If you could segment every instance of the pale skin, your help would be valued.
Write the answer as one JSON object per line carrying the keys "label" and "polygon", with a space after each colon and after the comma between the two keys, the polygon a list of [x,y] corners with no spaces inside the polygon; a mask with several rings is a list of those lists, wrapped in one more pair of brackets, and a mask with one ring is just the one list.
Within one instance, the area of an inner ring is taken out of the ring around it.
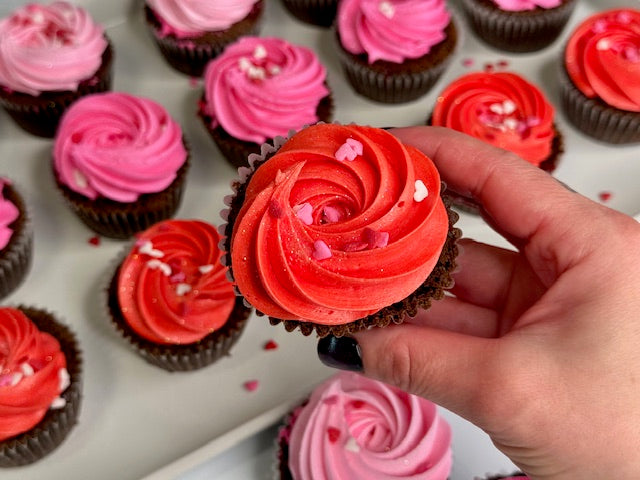
{"label": "pale skin", "polygon": [[614,478],[618,480],[640,478],[640,225],[630,217],[603,206],[567,189],[551,176],[514,155],[452,131],[434,127],[415,127],[391,130],[401,140],[422,150],[435,162],[445,183],[457,191],[472,195],[483,207],[486,219],[517,248],[516,252],[463,239],[452,295],[399,326],[369,330],[355,335],[361,350],[365,374],[424,397],[464,417],[487,432],[497,447],[534,480]]}

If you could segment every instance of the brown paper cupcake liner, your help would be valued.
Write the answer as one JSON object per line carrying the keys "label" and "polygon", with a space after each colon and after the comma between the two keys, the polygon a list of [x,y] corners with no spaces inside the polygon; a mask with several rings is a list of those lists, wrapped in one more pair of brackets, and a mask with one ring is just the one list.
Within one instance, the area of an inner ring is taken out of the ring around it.
{"label": "brown paper cupcake liner", "polygon": [[283,5],[297,19],[305,23],[321,27],[329,27],[333,24],[337,12],[338,0],[282,0]]}
{"label": "brown paper cupcake liner", "polygon": [[227,30],[216,32],[208,32],[197,37],[186,39],[179,39],[173,35],[161,36],[160,32],[162,24],[150,7],[145,4],[144,11],[147,24],[152,32],[154,40],[164,59],[171,67],[180,72],[193,77],[201,77],[208,62],[220,54],[226,46],[242,36],[255,35],[260,31],[264,5],[264,0],[256,3],[252,10],[246,18],[234,24]]}
{"label": "brown paper cupcake liner", "polygon": [[573,0],[566,0],[558,7],[551,9],[543,9],[539,7],[530,11],[515,12],[502,10],[490,0],[463,0],[462,4],[471,25],[476,35],[488,44],[500,50],[517,53],[531,52],[543,49],[555,41],[561,33],[568,21],[577,2]]}
{"label": "brown paper cupcake liner", "polygon": [[190,164],[190,154],[186,141],[187,157],[184,163],[178,171],[174,180],[166,189],[161,192],[142,194],[135,203],[122,203],[102,197],[91,199],[72,190],[59,181],[54,171],[53,175],[57,186],[69,206],[85,225],[95,232],[106,237],[117,239],[126,239],[160,221],[173,217],[180,206],[186,185],[187,174]]}
{"label": "brown paper cupcake liner", "polygon": [[[259,154],[261,145],[256,143],[242,140],[234,138],[220,126],[212,127],[212,118],[208,115],[200,108],[198,113],[207,130],[222,154],[230,164],[237,168],[248,166],[248,157],[252,154]],[[334,106],[332,93],[330,93],[321,100],[316,110],[316,115],[321,122],[330,122],[332,119]],[[204,95],[201,99],[201,105],[204,105]]]}
{"label": "brown paper cupcake liner", "polygon": [[28,209],[24,200],[13,185],[5,184],[3,191],[4,197],[13,203],[18,208],[20,215],[12,224],[13,233],[9,242],[0,252],[0,299],[4,298],[17,288],[23,281],[31,267],[33,252],[33,231],[30,217]]}
{"label": "brown paper cupcake liner", "polygon": [[340,62],[348,81],[356,92],[365,97],[378,102],[391,104],[404,103],[417,99],[426,94],[437,81],[449,64],[456,46],[458,35],[453,18],[445,31],[446,39],[434,46],[428,54],[417,59],[408,59],[401,64],[378,60],[371,64],[367,62],[367,54],[354,55],[343,48],[337,32],[334,38]]}
{"label": "brown paper cupcake liner", "polygon": [[612,144],[626,144],[640,142],[640,112],[625,111],[610,106],[598,98],[588,98],[573,84],[564,67],[560,67],[560,75],[561,97],[563,109],[568,119],[577,129],[595,139]]}
{"label": "brown paper cupcake liner", "polygon": [[102,63],[97,72],[89,79],[80,83],[76,91],[58,91],[44,92],[37,96],[30,95],[18,92],[10,92],[0,87],[0,104],[21,128],[34,135],[47,138],[53,138],[60,120],[64,112],[73,102],[82,97],[90,94],[104,92],[111,89],[114,51],[110,41],[102,57]]}
{"label": "brown paper cupcake liner", "polygon": [[210,365],[226,355],[241,336],[253,310],[245,305],[240,298],[236,298],[235,305],[226,323],[220,328],[194,343],[181,345],[174,344],[170,345],[154,343],[138,335],[127,323],[119,307],[117,296],[117,282],[120,265],[132,247],[127,246],[114,263],[115,267],[109,270],[109,275],[105,280],[104,295],[105,315],[121,336],[133,349],[139,355],[150,364],[171,372],[182,372],[196,370]]}
{"label": "brown paper cupcake liner", "polygon": [[[458,252],[457,242],[462,232],[454,226],[460,216],[452,210],[448,197],[442,195],[447,210],[449,222],[449,231],[438,261],[428,278],[408,297],[366,317],[342,325],[325,325],[295,320],[285,320],[269,317],[271,325],[282,323],[288,332],[299,329],[305,337],[315,331],[318,337],[324,337],[330,334],[337,336],[346,336],[373,326],[382,327],[402,323],[406,315],[414,317],[420,309],[430,308],[432,300],[443,299],[445,290],[453,286],[452,273],[456,265],[455,259]],[[282,137],[276,137],[272,145],[263,143],[260,155],[252,154],[249,158],[249,166],[238,169],[239,179],[232,183],[232,194],[223,198],[227,208],[220,213],[225,223],[218,228],[223,238],[221,242],[221,250],[225,252],[221,259],[222,264],[230,267],[227,273],[230,281],[234,282],[229,244],[236,217],[244,201],[248,180],[254,171],[271,157],[287,140]],[[256,310],[256,315],[263,316],[262,312]],[[242,295],[236,288],[236,294]],[[443,184],[442,191],[446,190]],[[296,132],[292,131],[289,136]]]}
{"label": "brown paper cupcake liner", "polygon": [[49,454],[61,444],[75,425],[80,412],[82,393],[82,354],[74,334],[70,329],[55,319],[54,315],[47,311],[32,307],[18,306],[33,322],[40,330],[51,334],[58,340],[66,359],[68,372],[70,377],[70,386],[60,395],[65,401],[65,406],[59,409],[50,409],[39,423],[32,429],[17,436],[0,442],[0,467],[13,467],[31,464]]}

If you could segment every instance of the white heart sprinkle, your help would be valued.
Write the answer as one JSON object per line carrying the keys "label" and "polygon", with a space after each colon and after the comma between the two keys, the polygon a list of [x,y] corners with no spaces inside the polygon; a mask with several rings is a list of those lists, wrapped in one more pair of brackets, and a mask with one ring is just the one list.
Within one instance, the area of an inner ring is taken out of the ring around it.
{"label": "white heart sprinkle", "polygon": [[428,195],[428,190],[426,186],[422,180],[417,180],[415,183],[414,201],[418,202],[422,202]]}

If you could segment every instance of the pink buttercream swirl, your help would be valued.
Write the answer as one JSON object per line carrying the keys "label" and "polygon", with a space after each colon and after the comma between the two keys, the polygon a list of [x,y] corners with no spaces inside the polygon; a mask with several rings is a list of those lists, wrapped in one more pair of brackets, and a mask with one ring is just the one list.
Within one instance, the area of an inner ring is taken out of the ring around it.
{"label": "pink buttercream swirl", "polygon": [[558,7],[562,4],[562,0],[492,0],[500,9],[507,11],[523,11],[532,10],[536,8],[549,9]]}
{"label": "pink buttercream swirl", "polygon": [[436,405],[420,397],[408,394],[390,386],[350,372],[341,372],[330,379],[314,390],[307,404],[298,412],[290,434],[289,453],[289,466],[295,480],[321,480],[333,478],[350,479],[403,479],[446,480],[451,470],[452,463],[451,440],[451,428],[438,413]]}
{"label": "pink buttercream swirl", "polygon": [[9,180],[0,177],[0,250],[4,249],[9,242],[13,234],[13,230],[9,226],[19,217],[19,210],[13,203],[3,197],[2,192],[4,185],[10,184]]}
{"label": "pink buttercream swirl", "polygon": [[63,117],[57,132],[53,150],[54,167],[59,180],[71,189],[89,198],[105,197],[118,202],[135,202],[141,194],[159,192],[168,187],[176,177],[176,173],[186,160],[187,152],[182,139],[182,131],[163,106],[149,99],[118,92],[109,92],[84,97],[72,104]]}
{"label": "pink buttercream swirl", "polygon": [[207,32],[226,30],[234,24],[248,16],[257,0],[146,0],[147,5],[152,9],[162,22],[161,35],[165,36],[171,34],[179,38],[187,38],[197,36]]}
{"label": "pink buttercream swirl", "polygon": [[316,112],[319,102],[330,93],[325,84],[326,70],[312,50],[291,44],[285,40],[277,38],[244,37],[225,49],[223,53],[208,64],[204,78],[204,103],[201,107],[206,115],[211,117],[214,126],[219,125],[234,138],[259,144],[278,135],[286,136],[289,131],[319,121]]}
{"label": "pink buttercream swirl", "polygon": [[94,22],[86,10],[60,1],[47,5],[29,4],[16,10],[9,16],[0,21],[0,85],[11,90],[36,96],[45,91],[74,91],[82,81],[89,79],[98,69],[101,64],[103,54],[108,44],[102,27]]}
{"label": "pink buttercream swirl", "polygon": [[449,25],[451,18],[443,0],[340,0],[337,18],[337,27],[342,45],[348,51],[356,55],[366,53],[369,63],[381,60],[397,63],[401,63],[406,59],[418,58],[428,54],[432,47],[445,39],[445,28]]}

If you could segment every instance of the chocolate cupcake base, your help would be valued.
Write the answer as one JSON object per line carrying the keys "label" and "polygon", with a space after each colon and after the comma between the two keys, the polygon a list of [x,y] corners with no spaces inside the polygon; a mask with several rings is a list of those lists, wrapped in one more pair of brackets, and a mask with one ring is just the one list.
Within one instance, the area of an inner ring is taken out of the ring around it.
{"label": "chocolate cupcake base", "polygon": [[291,14],[299,20],[305,23],[321,27],[329,27],[333,24],[337,12],[338,0],[282,0],[283,5]]}

